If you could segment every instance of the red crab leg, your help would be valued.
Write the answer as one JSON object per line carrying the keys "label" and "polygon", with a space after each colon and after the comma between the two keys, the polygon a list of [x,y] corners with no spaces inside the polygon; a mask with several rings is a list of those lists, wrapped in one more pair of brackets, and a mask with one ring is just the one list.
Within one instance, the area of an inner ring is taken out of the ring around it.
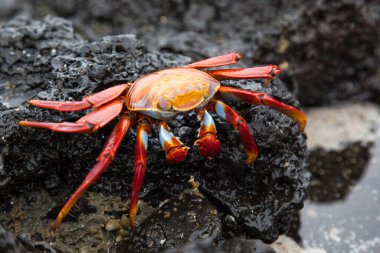
{"label": "red crab leg", "polygon": [[47,109],[50,109],[60,111],[77,111],[84,110],[90,108],[96,108],[110,101],[115,99],[123,93],[127,89],[129,84],[122,84],[115,86],[94,94],[84,97],[82,101],[56,101],[34,100],[30,100],[29,102],[31,105]]}
{"label": "red crab leg", "polygon": [[123,107],[123,100],[115,100],[103,106],[98,108],[87,115],[81,118],[75,122],[64,122],[58,123],[46,122],[20,121],[19,124],[21,126],[26,126],[40,128],[44,128],[52,130],[52,131],[70,133],[94,132],[108,123],[119,115]]}
{"label": "red crab leg", "polygon": [[137,131],[136,136],[136,145],[134,163],[134,175],[132,187],[132,193],[130,207],[130,223],[133,229],[136,224],[136,220],[135,220],[137,212],[138,206],[138,199],[140,190],[145,176],[146,166],[146,157],[148,142],[148,136],[150,132],[151,128],[151,123],[146,116],[140,116],[138,123]]}
{"label": "red crab leg", "polygon": [[236,113],[232,108],[220,101],[215,100],[210,103],[210,109],[228,122],[232,124],[235,129],[239,131],[240,138],[244,146],[247,155],[246,164],[252,164],[256,159],[258,154],[258,150],[256,145],[252,137],[246,122],[243,118]]}
{"label": "red crab leg", "polygon": [[168,163],[175,164],[179,163],[185,160],[186,157],[189,149],[189,147],[183,145],[183,144],[178,138],[174,136],[166,122],[163,121],[159,122],[159,129],[160,127],[159,136],[161,145],[165,152]]}
{"label": "red crab leg", "polygon": [[285,104],[278,100],[274,98],[269,96],[262,92],[257,92],[239,89],[231,87],[221,86],[217,93],[223,97],[223,98],[241,101],[253,104],[260,105],[266,105],[283,113],[288,116],[297,121],[299,128],[302,133],[306,125],[307,121],[307,116],[301,111],[291,106]]}
{"label": "red crab leg", "polygon": [[117,124],[114,128],[107,140],[99,156],[98,156],[96,165],[89,172],[82,183],[60,211],[55,221],[51,227],[51,231],[55,231],[63,219],[68,213],[77,201],[93,182],[99,178],[102,173],[103,173],[113,160],[122,141],[132,122],[131,118],[127,115],[123,114]]}
{"label": "red crab leg", "polygon": [[192,63],[184,67],[196,68],[197,69],[205,68],[209,68],[227,65],[235,64],[243,57],[238,53],[230,53],[223,55],[203,60]]}
{"label": "red crab leg", "polygon": [[221,147],[220,141],[216,138],[217,130],[216,132],[216,127],[213,119],[209,113],[205,110],[198,112],[198,119],[201,120],[201,125],[198,131],[198,139],[195,143],[195,145],[199,146],[199,150],[201,155],[206,158],[211,159],[216,158],[216,156],[220,153]]}
{"label": "red crab leg", "polygon": [[267,66],[247,68],[224,69],[223,69],[207,71],[206,72],[213,77],[218,80],[241,79],[253,79],[257,78],[262,79],[267,79],[266,86],[272,78],[280,74],[281,70],[278,66],[274,65],[269,65]]}

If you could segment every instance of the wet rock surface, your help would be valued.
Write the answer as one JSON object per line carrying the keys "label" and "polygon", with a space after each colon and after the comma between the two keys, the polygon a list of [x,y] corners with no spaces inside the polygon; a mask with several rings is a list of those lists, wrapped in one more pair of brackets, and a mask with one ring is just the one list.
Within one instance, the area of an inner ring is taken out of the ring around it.
{"label": "wet rock surface", "polygon": [[69,53],[72,46],[83,42],[81,36],[75,33],[71,22],[61,18],[48,16],[40,20],[31,20],[24,17],[19,17],[3,25],[0,30],[0,89],[1,93],[0,98],[0,103],[4,106],[8,107],[17,106],[27,99],[36,95],[38,91],[46,86],[51,78],[51,72],[53,68],[51,63],[54,58],[60,55]]}
{"label": "wet rock surface", "polygon": [[254,240],[234,239],[227,241],[222,248],[216,247],[214,242],[210,238],[203,240],[199,240],[192,242],[187,243],[184,247],[175,249],[170,249],[163,252],[168,253],[225,253],[276,253],[271,247],[265,244],[259,240]]}
{"label": "wet rock surface", "polygon": [[[259,148],[259,156],[255,164],[249,167],[243,165],[245,154],[239,143],[239,137],[230,125],[216,118],[219,137],[223,145],[220,157],[212,161],[205,160],[193,149],[184,163],[174,166],[168,165],[164,158],[164,153],[160,147],[155,128],[149,141],[148,168],[142,192],[142,199],[152,206],[158,207],[159,203],[169,198],[177,198],[185,190],[189,188],[188,180],[193,176],[200,184],[199,189],[219,212],[232,216],[235,221],[231,234],[263,239],[268,242],[275,240],[289,226],[287,216],[296,209],[300,208],[305,197],[306,178],[303,171],[306,157],[305,135],[298,135],[298,128],[294,121],[282,114],[267,107],[253,106],[235,103],[235,107],[241,116],[245,117]],[[5,108],[0,111],[1,160],[0,175],[0,189],[4,214],[15,209],[11,195],[18,193],[27,195],[31,190],[42,190],[47,192],[54,200],[45,211],[45,216],[54,217],[49,211],[58,209],[81,182],[90,168],[95,164],[95,160],[113,125],[113,122],[96,133],[89,135],[54,133],[40,129],[20,128],[17,123],[23,119],[58,122],[63,121],[73,121],[84,113],[59,113],[23,105],[22,106]],[[183,65],[190,62],[190,58],[174,54],[151,51],[131,35],[108,36],[97,42],[85,43],[79,37],[75,46],[71,42],[66,44],[68,51],[54,57],[41,57],[51,64],[52,71],[47,80],[36,87],[38,99],[61,100],[78,100],[87,95],[119,83],[131,82],[143,75],[159,69]],[[131,190],[133,156],[134,152],[135,130],[131,130],[127,135],[113,163],[92,189],[107,195],[117,194],[124,199],[129,199]],[[229,81],[224,84],[241,88],[262,91],[290,105],[299,106],[280,80],[275,79],[267,89],[257,81]],[[191,116],[169,122],[175,134],[185,143],[190,146],[196,140],[196,132],[199,126],[194,116]],[[82,229],[80,221],[69,224],[82,231],[75,236],[91,241],[87,229]],[[44,217],[43,222],[46,226],[39,231],[46,240],[52,240],[47,234],[48,224],[52,221]],[[72,245],[74,240],[64,241],[68,231],[63,229],[61,240],[62,245]],[[30,47],[35,47],[36,40],[32,40]],[[115,214],[117,218],[128,209]],[[29,79],[25,78],[25,85],[28,86]],[[14,232],[19,233],[20,229],[13,228]],[[143,225],[147,232],[149,225]],[[97,220],[102,225],[107,223]],[[82,214],[78,217],[88,217]]]}
{"label": "wet rock surface", "polygon": [[177,199],[173,199],[168,201],[153,214],[146,219],[138,228],[136,232],[131,234],[129,238],[117,245],[116,253],[131,252],[161,252],[167,248],[175,248],[185,244],[190,241],[195,241],[207,238],[211,240],[217,238],[222,233],[222,223],[217,210],[206,198],[199,193],[192,192],[190,191],[180,195]]}
{"label": "wet rock surface", "polygon": [[88,39],[98,40],[103,36],[112,34],[135,33],[151,48],[181,53],[196,59],[210,57],[228,51],[238,51],[244,54],[249,65],[260,63],[279,63],[288,77],[289,86],[298,94],[303,105],[319,105],[349,98],[378,100],[379,90],[378,66],[380,61],[379,39],[380,35],[378,27],[380,23],[379,6],[374,0],[317,1],[240,1],[236,2],[211,0],[207,1],[165,1],[164,5],[161,1],[138,2],[132,1],[109,1],[103,0],[92,3],[87,0],[56,2],[41,0],[31,2],[24,0],[6,2],[3,17],[9,18],[16,13],[39,17],[49,14],[59,15],[73,20],[79,31]]}

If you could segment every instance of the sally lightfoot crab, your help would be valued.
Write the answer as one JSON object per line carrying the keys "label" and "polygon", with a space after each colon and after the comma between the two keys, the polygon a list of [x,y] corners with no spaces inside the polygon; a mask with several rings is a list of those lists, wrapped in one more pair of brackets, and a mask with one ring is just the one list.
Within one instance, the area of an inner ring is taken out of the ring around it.
{"label": "sally lightfoot crab", "polygon": [[24,121],[20,121],[19,125],[48,129],[59,132],[72,133],[90,133],[96,131],[120,115],[120,119],[112,131],[97,159],[97,163],[90,171],[82,183],[60,211],[52,227],[54,232],[63,219],[81,196],[98,177],[103,173],[113,160],[126,133],[131,126],[137,124],[137,132],[134,162],[134,173],[132,193],[130,208],[130,220],[132,227],[136,224],[135,219],[137,212],[138,197],[146,171],[146,155],[148,143],[148,137],[152,124],[157,124],[159,128],[159,138],[168,162],[174,164],[181,162],[186,158],[189,148],[173,135],[167,123],[171,119],[181,114],[186,114],[194,111],[200,123],[196,144],[202,156],[211,160],[220,153],[221,145],[217,137],[216,127],[213,119],[209,112],[213,112],[230,123],[238,131],[247,155],[246,163],[250,164],[254,162],[258,154],[258,149],[251,135],[245,120],[221,100],[236,100],[257,105],[266,105],[283,113],[297,121],[301,132],[306,124],[306,115],[298,109],[287,105],[264,93],[234,88],[221,85],[221,81],[231,79],[265,79],[267,85],[273,77],[278,75],[281,71],[276,65],[270,65],[261,67],[206,70],[210,68],[234,64],[242,58],[239,53],[230,53],[190,64],[186,66],[166,69],[149,74],[140,78],[133,83],[121,84],[83,98],[83,101],[54,101],[32,100],[28,102],[32,105],[53,110],[69,112],[90,109],[95,109],[75,122],[63,122],[59,123]]}

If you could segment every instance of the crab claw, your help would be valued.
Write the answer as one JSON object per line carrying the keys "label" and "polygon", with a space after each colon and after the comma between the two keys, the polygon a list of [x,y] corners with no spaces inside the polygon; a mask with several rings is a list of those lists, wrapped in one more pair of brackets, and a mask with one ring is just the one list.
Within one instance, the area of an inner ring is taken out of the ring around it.
{"label": "crab claw", "polygon": [[159,122],[160,130],[159,134],[160,142],[165,152],[166,156],[166,160],[171,164],[177,164],[185,160],[189,149],[189,147],[183,145],[183,144],[178,138],[174,136],[166,122],[162,121],[163,122]]}
{"label": "crab claw", "polygon": [[189,149],[189,147],[185,146],[176,146],[178,147],[174,147],[167,152],[166,158],[167,162],[171,164],[177,164],[185,160]]}
{"label": "crab claw", "polygon": [[220,142],[213,133],[206,133],[202,138],[197,140],[197,141],[193,144],[198,146],[199,147],[199,151],[201,155],[202,156],[209,159],[213,159],[217,157],[220,152],[221,148],[221,144]]}
{"label": "crab claw", "polygon": [[282,71],[277,65],[270,65],[268,66],[272,67],[272,75],[275,76],[279,75]]}

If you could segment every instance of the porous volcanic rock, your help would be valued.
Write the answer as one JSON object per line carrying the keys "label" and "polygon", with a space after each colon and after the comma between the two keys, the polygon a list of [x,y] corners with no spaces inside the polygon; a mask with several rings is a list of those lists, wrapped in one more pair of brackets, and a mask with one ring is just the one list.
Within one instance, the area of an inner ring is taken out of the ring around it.
{"label": "porous volcanic rock", "polygon": [[207,238],[211,240],[220,236],[222,231],[222,223],[217,210],[209,201],[197,191],[186,191],[177,198],[174,198],[168,201],[153,214],[146,219],[137,229],[136,233],[132,233],[127,240],[117,244],[117,253],[136,252],[159,252],[167,248],[176,248],[186,244],[188,241],[198,241]]}
{"label": "porous volcanic rock", "polygon": [[[307,179],[303,171],[307,154],[304,134],[299,134],[298,127],[293,120],[269,107],[230,103],[246,119],[260,152],[257,161],[251,166],[244,165],[245,154],[236,131],[228,124],[216,117],[218,135],[223,146],[220,157],[214,160],[204,160],[193,147],[186,161],[178,165],[168,165],[158,140],[157,127],[153,127],[148,150],[148,167],[141,197],[151,205],[156,206],[167,198],[177,198],[189,185],[188,180],[192,175],[200,184],[199,189],[221,212],[232,216],[235,221],[233,234],[257,238],[270,242],[276,239],[280,233],[284,233],[289,225],[288,215],[296,209],[302,207]],[[0,166],[0,188],[3,199],[13,193],[42,187],[52,195],[63,189],[73,192],[93,165],[115,121],[92,135],[54,133],[46,130],[18,127],[18,121],[23,119],[54,122],[73,121],[86,112],[60,113],[25,105],[18,107],[7,108],[0,110],[1,161]],[[112,86],[119,83],[132,82],[139,77],[157,70],[189,63],[191,58],[178,55],[149,50],[132,35],[108,36],[96,42],[75,45],[67,44],[71,51],[53,58],[51,64],[52,72],[43,89],[36,98],[54,100],[79,100],[85,96]],[[94,189],[103,193],[117,193],[126,198],[130,198],[135,140],[135,131],[133,128],[127,135],[110,169],[99,179]],[[227,81],[223,84],[246,89],[262,91],[290,105],[299,106],[297,102],[279,79],[275,79],[267,88],[259,82],[251,80]],[[193,114],[181,119],[169,121],[175,134],[186,144],[190,146],[195,141],[199,124]]]}
{"label": "porous volcanic rock", "polygon": [[0,104],[8,107],[17,106],[26,99],[36,95],[39,90],[46,86],[51,78],[51,72],[53,69],[51,63],[54,58],[60,55],[69,53],[72,46],[83,42],[81,36],[75,33],[71,22],[57,17],[48,16],[40,20],[31,20],[24,17],[18,17],[3,25],[0,30]]}

